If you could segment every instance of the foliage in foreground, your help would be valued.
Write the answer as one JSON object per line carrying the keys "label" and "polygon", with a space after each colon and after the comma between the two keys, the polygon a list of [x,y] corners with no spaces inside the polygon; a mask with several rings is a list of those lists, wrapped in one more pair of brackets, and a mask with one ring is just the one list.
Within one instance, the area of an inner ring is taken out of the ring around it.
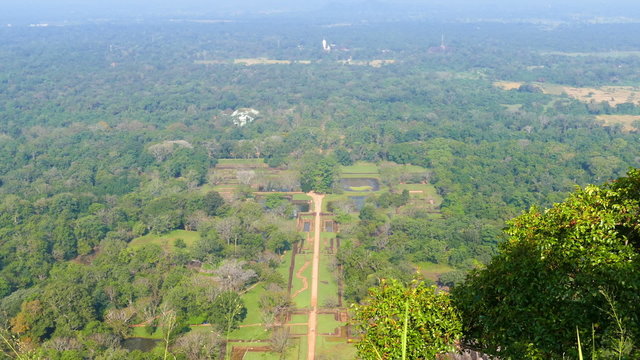
{"label": "foliage in foreground", "polygon": [[[461,335],[461,324],[459,316],[452,305],[448,294],[436,291],[435,287],[428,286],[423,282],[413,281],[407,286],[396,280],[384,280],[380,286],[370,289],[369,297],[365,305],[355,307],[354,323],[357,329],[363,332],[362,340],[357,345],[359,357],[363,359],[432,359],[438,354],[450,351]],[[406,357],[403,356],[403,342],[406,343]]]}
{"label": "foliage in foreground", "polygon": [[640,227],[638,220],[640,213],[640,170],[631,170],[628,176],[601,187],[588,186],[575,192],[564,202],[542,212],[535,208],[511,221],[507,232],[510,236],[509,241],[503,244],[500,252],[485,269],[472,273],[463,285],[454,289],[454,299],[462,313],[466,340],[487,353],[499,354],[501,358],[528,359],[562,358],[577,349],[575,329],[594,329],[593,344],[589,344],[588,349],[618,349],[616,358],[637,357],[640,331],[640,270]]}

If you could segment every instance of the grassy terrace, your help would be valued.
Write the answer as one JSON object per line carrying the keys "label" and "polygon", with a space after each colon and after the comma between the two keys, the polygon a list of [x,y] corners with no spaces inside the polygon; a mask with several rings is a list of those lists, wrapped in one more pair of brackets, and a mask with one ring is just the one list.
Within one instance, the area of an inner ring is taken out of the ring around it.
{"label": "grassy terrace", "polygon": [[[310,297],[312,266],[311,262],[312,258],[312,253],[300,254],[296,255],[296,260],[291,292],[292,296],[298,293],[293,300],[295,307],[299,309],[306,309],[310,307]],[[307,281],[307,288],[303,291],[304,281],[295,275],[304,267],[305,267],[301,274],[301,276],[305,277]]]}
{"label": "grassy terrace", "polygon": [[440,275],[454,270],[456,269],[446,264],[437,264],[429,262],[423,262],[415,264],[416,270],[422,274],[425,278],[434,281],[438,281]]}
{"label": "grassy terrace", "polygon": [[321,237],[322,241],[321,248],[322,253],[320,261],[319,274],[318,304],[321,308],[327,306],[325,305],[332,302],[335,303],[338,299],[339,288],[332,266],[336,255],[326,253],[325,249],[329,249],[331,239],[336,237],[335,233],[322,232]]}
{"label": "grassy terrace", "polygon": [[216,167],[225,166],[229,166],[240,167],[244,166],[251,167],[265,167],[267,166],[262,158],[256,159],[219,159]]}
{"label": "grassy terrace", "polygon": [[177,239],[182,239],[188,247],[191,247],[196,241],[200,239],[200,235],[197,231],[175,230],[168,233],[160,235],[156,234],[149,234],[133,239],[129,244],[129,248],[138,249],[149,244],[154,244],[162,247],[165,251],[170,252],[175,251],[175,243]]}
{"label": "grassy terrace", "polygon": [[429,184],[401,184],[397,186],[399,190],[408,190],[413,193],[411,193],[411,198],[415,199],[426,200],[433,200],[434,206],[438,207],[442,204],[443,198],[438,194],[436,189],[433,185]]}
{"label": "grassy terrace", "polygon": [[334,314],[319,314],[318,317],[318,327],[317,332],[320,334],[331,334],[335,332],[339,327],[346,325],[347,324],[336,320]]}
{"label": "grassy terrace", "polygon": [[379,173],[378,167],[376,163],[364,162],[360,161],[350,166],[341,166],[341,175],[354,174],[374,174],[378,175]]}
{"label": "grassy terrace", "polygon": [[[316,358],[337,359],[335,358],[344,359],[356,359],[356,349],[354,345],[346,342],[345,338],[325,336],[319,336],[316,348]],[[339,353],[339,357],[335,356]]]}

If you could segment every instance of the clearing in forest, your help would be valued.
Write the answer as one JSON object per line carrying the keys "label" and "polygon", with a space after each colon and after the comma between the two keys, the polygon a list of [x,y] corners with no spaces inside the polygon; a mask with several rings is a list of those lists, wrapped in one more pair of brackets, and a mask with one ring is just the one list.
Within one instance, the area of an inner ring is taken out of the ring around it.
{"label": "clearing in forest", "polygon": [[541,55],[553,55],[558,56],[577,57],[584,56],[604,58],[617,58],[633,56],[640,56],[640,51],[615,51],[611,51],[597,52],[572,52],[550,51],[540,52]]}
{"label": "clearing in forest", "polygon": [[200,235],[197,231],[175,230],[164,234],[149,234],[133,239],[129,244],[129,248],[137,249],[149,244],[154,244],[160,246],[167,252],[173,252],[176,248],[175,244],[178,239],[181,239],[187,247],[191,247],[195,242],[200,239]]}
{"label": "clearing in forest", "polygon": [[429,262],[421,262],[414,265],[416,270],[426,278],[435,282],[438,281],[441,275],[455,270],[456,269],[446,264],[437,264]]}
{"label": "clearing in forest", "polygon": [[[535,82],[533,84],[540,88],[546,94],[562,96],[563,94],[585,103],[596,103],[607,102],[612,107],[625,103],[632,103],[640,106],[640,88],[632,86],[605,86],[597,88],[587,87],[575,87],[553,84]],[[493,85],[504,90],[517,90],[520,86],[525,84],[524,82],[498,81]]]}
{"label": "clearing in forest", "polygon": [[622,124],[622,131],[626,132],[630,132],[639,129],[639,125],[640,123],[636,124],[636,122],[640,122],[640,116],[634,115],[598,115],[596,118],[599,120],[603,121],[605,126],[612,126],[618,124]]}
{"label": "clearing in forest", "polygon": [[523,82],[502,81],[501,81],[497,81],[493,83],[495,87],[497,87],[504,90],[517,90],[520,86],[524,84]]}
{"label": "clearing in forest", "polygon": [[263,65],[286,64],[290,64],[293,62],[290,60],[280,60],[264,58],[239,58],[241,59],[236,59],[234,60],[234,64],[240,64],[248,66],[259,65]]}

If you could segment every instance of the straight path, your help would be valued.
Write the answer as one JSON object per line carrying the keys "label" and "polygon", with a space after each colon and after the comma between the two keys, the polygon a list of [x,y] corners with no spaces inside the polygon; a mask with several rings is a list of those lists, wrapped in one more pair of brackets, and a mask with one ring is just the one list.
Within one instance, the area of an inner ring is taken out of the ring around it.
{"label": "straight path", "polygon": [[307,337],[308,339],[308,353],[307,360],[315,360],[315,352],[317,332],[317,324],[318,306],[317,302],[318,296],[318,283],[319,269],[321,230],[321,223],[322,203],[324,196],[312,192],[308,194],[313,200],[315,216],[314,236],[312,268],[311,301],[311,310],[309,314]]}

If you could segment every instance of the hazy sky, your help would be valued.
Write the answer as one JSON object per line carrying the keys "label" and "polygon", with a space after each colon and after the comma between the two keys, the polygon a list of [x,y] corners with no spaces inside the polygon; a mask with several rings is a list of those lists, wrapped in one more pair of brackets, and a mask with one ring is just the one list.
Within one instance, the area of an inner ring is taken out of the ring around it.
{"label": "hazy sky", "polygon": [[633,0],[455,0],[0,0],[0,19],[6,20],[11,18],[36,21],[107,17],[190,16],[229,16],[245,14],[312,11],[316,9],[324,9],[329,12],[333,9],[340,9],[342,16],[347,8],[357,12],[358,7],[377,8],[384,8],[383,13],[392,7],[397,11],[433,11],[446,12],[449,17],[464,16],[492,17],[515,16],[523,17],[560,16],[579,13],[594,16],[617,16],[640,17],[640,1]]}

